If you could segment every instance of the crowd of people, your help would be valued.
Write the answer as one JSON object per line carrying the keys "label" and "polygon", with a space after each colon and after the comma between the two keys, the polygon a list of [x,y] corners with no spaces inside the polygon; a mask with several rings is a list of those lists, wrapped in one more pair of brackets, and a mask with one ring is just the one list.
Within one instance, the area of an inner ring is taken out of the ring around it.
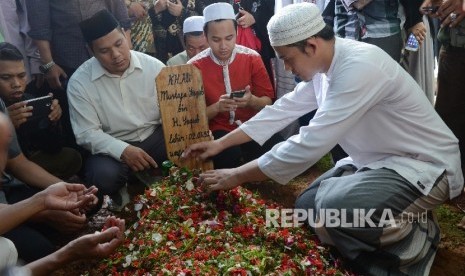
{"label": "crowd of people", "polygon": [[[163,67],[192,64],[202,73],[209,126],[214,140],[188,146],[182,158],[213,159],[215,170],[202,173],[199,182],[206,192],[233,188],[246,182],[270,179],[285,184],[317,162],[324,155],[331,151],[335,167],[318,178],[296,199],[295,210],[315,210],[314,222],[320,220],[319,211],[333,209],[350,211],[375,209],[374,222],[382,221],[381,211],[391,209],[394,223],[378,227],[315,227],[311,228],[324,243],[335,246],[356,270],[368,275],[424,275],[429,272],[439,241],[439,228],[431,211],[444,202],[462,195],[465,134],[463,83],[460,78],[465,58],[465,2],[458,0],[342,0],[290,1],[239,0],[223,1],[191,0],[6,0],[0,2],[0,168],[2,174],[0,189],[0,217],[6,222],[0,226],[0,269],[14,267],[19,258],[32,275],[43,275],[73,260],[108,256],[123,241],[124,221],[110,216],[101,232],[77,238],[58,250],[49,235],[78,233],[87,227],[88,218],[101,207],[107,194],[108,208],[116,212],[121,210],[129,200],[127,186],[137,173],[157,168],[167,157],[155,79]],[[410,35],[417,40],[418,48],[406,47]],[[404,214],[414,214],[415,222],[403,223]],[[39,117],[40,106],[33,103],[43,103],[47,111]],[[436,57],[438,65],[437,83],[433,78]],[[421,210],[428,214],[427,220],[419,220]]]}

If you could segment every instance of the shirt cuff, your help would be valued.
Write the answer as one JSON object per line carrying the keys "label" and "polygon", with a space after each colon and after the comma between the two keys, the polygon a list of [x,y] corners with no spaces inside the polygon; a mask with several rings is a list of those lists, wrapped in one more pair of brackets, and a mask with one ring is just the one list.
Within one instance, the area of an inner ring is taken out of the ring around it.
{"label": "shirt cuff", "polygon": [[51,30],[30,30],[28,33],[29,36],[34,40],[42,40],[51,41],[52,39],[52,34]]}
{"label": "shirt cuff", "polygon": [[264,134],[262,132],[262,128],[259,127],[255,128],[254,129],[254,125],[250,124],[246,123],[240,125],[242,126],[238,127],[253,140],[261,146],[272,136],[273,133],[271,133],[271,135],[261,135],[260,137],[260,134]]}
{"label": "shirt cuff", "polygon": [[129,144],[121,140],[116,139],[109,145],[108,150],[109,148],[109,152],[108,154],[117,160],[121,160],[121,156],[126,147],[130,146],[129,145]]}
{"label": "shirt cuff", "polygon": [[268,152],[258,158],[258,166],[261,171],[268,177],[273,180],[283,185],[287,184],[292,178],[285,174],[280,174],[280,172],[286,171],[281,168],[277,168],[279,167],[274,164],[273,163],[273,159],[270,152]]}

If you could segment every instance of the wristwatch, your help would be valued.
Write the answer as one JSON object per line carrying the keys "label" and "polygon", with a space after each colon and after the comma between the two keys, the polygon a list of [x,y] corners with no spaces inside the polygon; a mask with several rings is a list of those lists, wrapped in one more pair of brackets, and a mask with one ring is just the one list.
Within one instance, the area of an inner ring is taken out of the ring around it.
{"label": "wristwatch", "polygon": [[50,61],[49,63],[45,64],[39,66],[39,70],[44,74],[47,74],[50,70],[55,64],[54,61]]}

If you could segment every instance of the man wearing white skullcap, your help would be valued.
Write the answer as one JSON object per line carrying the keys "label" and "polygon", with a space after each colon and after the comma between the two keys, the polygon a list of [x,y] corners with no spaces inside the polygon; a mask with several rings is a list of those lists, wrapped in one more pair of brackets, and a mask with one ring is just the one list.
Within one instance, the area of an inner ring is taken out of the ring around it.
{"label": "man wearing white skullcap", "polygon": [[204,16],[191,16],[186,19],[183,24],[183,34],[185,48],[186,50],[176,55],[168,60],[167,63],[168,66],[172,66],[186,64],[188,60],[195,56],[195,55],[208,48],[208,44],[206,40],[205,36],[203,32],[204,20]]}
{"label": "man wearing white skullcap", "polygon": [[[285,7],[273,16],[268,25],[270,40],[279,58],[283,59],[286,68],[303,80],[294,90],[264,109],[237,129],[218,140],[191,145],[182,156],[196,155],[203,160],[229,147],[253,140],[261,144],[292,121],[310,111],[317,109],[315,116],[298,134],[279,144],[258,159],[237,168],[211,171],[199,176],[207,192],[233,188],[246,182],[265,180],[269,178],[284,184],[305,171],[338,143],[351,156],[338,162],[335,167],[320,177],[301,194],[295,204],[299,218],[306,221],[322,241],[334,246],[365,275],[428,275],[439,240],[439,227],[431,217],[431,211],[445,201],[459,196],[464,186],[457,139],[439,117],[418,85],[404,69],[379,47],[360,42],[335,37],[332,29],[324,25],[322,18],[314,4],[302,3]],[[336,220],[325,220],[325,214],[336,215]]]}
{"label": "man wearing white skullcap", "polygon": [[[210,129],[216,140],[237,128],[240,124],[248,120],[265,106],[271,104],[274,93],[272,85],[260,55],[255,51],[240,45],[236,45],[237,23],[233,8],[229,3],[216,3],[206,7],[203,12],[205,20],[204,31],[210,48],[200,53],[188,62],[199,68],[202,74]],[[231,148],[217,156],[213,159],[215,168],[230,168],[239,166],[243,160],[249,161],[255,159],[268,150],[281,139],[278,135],[272,138],[267,145],[261,146],[252,141],[246,145]],[[235,94],[234,91],[240,91],[244,92]]]}

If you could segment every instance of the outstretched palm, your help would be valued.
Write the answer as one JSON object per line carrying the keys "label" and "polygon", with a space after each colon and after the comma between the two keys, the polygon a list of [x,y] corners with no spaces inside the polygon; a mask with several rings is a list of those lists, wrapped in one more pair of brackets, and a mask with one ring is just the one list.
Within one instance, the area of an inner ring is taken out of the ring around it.
{"label": "outstretched palm", "polygon": [[93,200],[93,196],[90,194],[84,194],[86,189],[85,185],[79,184],[73,184],[62,182],[51,185],[41,193],[45,193],[44,204],[47,209],[56,210],[72,210],[83,207],[89,203]]}

